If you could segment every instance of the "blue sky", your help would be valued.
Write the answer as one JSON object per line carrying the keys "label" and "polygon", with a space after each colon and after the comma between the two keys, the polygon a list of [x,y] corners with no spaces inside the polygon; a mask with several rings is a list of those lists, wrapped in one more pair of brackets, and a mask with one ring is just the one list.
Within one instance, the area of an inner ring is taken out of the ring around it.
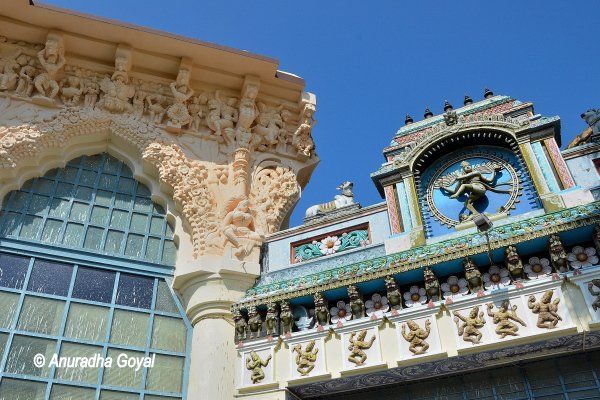
{"label": "blue sky", "polygon": [[578,116],[587,108],[600,108],[600,2],[555,0],[507,2],[477,1],[444,2],[390,1],[369,2],[361,1],[214,1],[52,0],[46,2],[59,6],[179,34],[274,57],[280,60],[280,69],[300,75],[307,81],[307,90],[317,94],[317,123],[313,134],[321,160],[292,217],[292,225],[300,224],[305,210],[309,205],[331,200],[336,193],[335,187],[344,180],[354,181],[356,199],[364,206],[382,201],[368,175],[383,162],[381,149],[388,144],[396,130],[402,125],[407,112],[420,121],[426,106],[440,114],[445,99],[459,107],[465,94],[480,100],[486,85],[496,93],[535,103],[536,112],[546,115],[561,115],[562,121],[563,147],[587,126]]}

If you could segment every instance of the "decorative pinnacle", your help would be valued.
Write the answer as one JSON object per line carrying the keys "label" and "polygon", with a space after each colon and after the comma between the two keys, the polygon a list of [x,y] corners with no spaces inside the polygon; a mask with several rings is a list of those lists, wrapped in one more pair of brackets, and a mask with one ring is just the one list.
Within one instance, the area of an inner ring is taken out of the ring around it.
{"label": "decorative pinnacle", "polygon": [[486,88],[484,90],[484,98],[486,99],[492,97],[494,94],[490,89]]}
{"label": "decorative pinnacle", "polygon": [[433,115],[433,114],[429,108],[430,107],[426,107],[424,114],[424,118],[427,119],[432,117]]}
{"label": "decorative pinnacle", "polygon": [[405,123],[405,125],[408,125],[413,123],[413,118],[408,114],[406,114]]}
{"label": "decorative pinnacle", "polygon": [[449,111],[453,109],[453,107],[446,99],[444,102],[444,108],[443,108],[445,112]]}
{"label": "decorative pinnacle", "polygon": [[465,95],[463,103],[465,106],[473,103],[473,101],[471,97],[467,95]]}

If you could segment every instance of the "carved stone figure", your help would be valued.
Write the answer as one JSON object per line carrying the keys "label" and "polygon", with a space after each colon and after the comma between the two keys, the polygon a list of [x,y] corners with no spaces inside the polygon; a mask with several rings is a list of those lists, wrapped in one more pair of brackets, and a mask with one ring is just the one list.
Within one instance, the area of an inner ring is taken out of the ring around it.
{"label": "carved stone figure", "polygon": [[522,262],[515,246],[508,246],[505,250],[505,256],[506,264],[507,268],[513,279],[513,280],[522,279],[524,275],[524,266]]}
{"label": "carved stone figure", "polygon": [[364,303],[358,290],[353,284],[348,287],[348,293],[350,300],[350,306],[352,313],[354,319],[359,319],[365,317],[365,308]]}
{"label": "carved stone figure", "polygon": [[218,142],[228,145],[233,139],[233,128],[238,119],[238,111],[235,107],[236,99],[232,97],[225,100],[221,99],[221,95],[219,90],[216,90],[214,98],[208,100],[208,108],[207,125],[213,132]]}
{"label": "carved stone figure", "polygon": [[593,239],[594,247],[596,248],[597,254],[600,254],[600,225],[596,225],[593,232]]}
{"label": "carved stone figure", "polygon": [[189,125],[189,129],[195,132],[199,131],[200,126],[202,122],[203,118],[207,117],[207,106],[208,98],[204,92],[201,95],[193,97],[191,102],[188,103],[188,112],[191,118]]}
{"label": "carved stone figure", "polygon": [[241,258],[251,253],[253,248],[261,245],[263,236],[255,232],[254,218],[250,212],[248,199],[244,197],[239,197],[231,200],[226,208],[227,213],[224,217],[217,232],[213,232],[208,240],[216,247],[222,249],[229,242],[233,247],[235,256]]}
{"label": "carved stone figure", "polygon": [[[194,91],[189,87],[190,75],[190,69],[183,67],[179,70],[176,80],[169,85],[175,102],[168,108],[166,112],[169,119],[167,126],[177,130],[191,122],[192,118],[188,111],[186,103],[193,95]],[[184,62],[182,59],[182,65]]]}
{"label": "carved stone figure", "polygon": [[252,132],[255,133],[256,141],[256,146],[259,150],[263,151],[270,147],[274,146],[278,143],[278,139],[283,129],[284,125],[281,115],[282,106],[275,108],[270,107],[259,101],[258,106],[260,113],[258,116],[257,123]]}
{"label": "carved stone figure", "polygon": [[35,67],[32,65],[34,60],[30,60],[30,61],[21,67],[19,74],[18,83],[14,93],[19,96],[26,97],[30,97],[33,91],[34,85],[34,79],[36,71]]}
{"label": "carved stone figure", "polygon": [[465,273],[465,278],[467,279],[471,293],[475,293],[480,290],[483,290],[483,284],[482,275],[480,271],[478,270],[477,265],[468,257],[463,260],[463,266]]}
{"label": "carved stone figure", "polygon": [[464,341],[473,343],[474,344],[479,344],[482,337],[480,330],[485,324],[484,313],[479,311],[479,306],[474,306],[466,317],[462,315],[457,311],[453,311],[454,321],[458,329],[458,334],[462,337]]}
{"label": "carved stone figure", "polygon": [[250,306],[248,310],[249,319],[248,320],[248,324],[250,332],[250,338],[258,338],[262,331],[262,319],[255,306]]}
{"label": "carved stone figure", "polygon": [[307,209],[305,214],[305,218],[311,217],[328,212],[350,205],[354,204],[354,195],[352,191],[353,187],[353,182],[345,181],[336,188],[341,191],[341,194],[335,196],[334,200],[329,202],[312,206]]}
{"label": "carved stone figure", "polygon": [[9,58],[3,60],[4,64],[1,69],[2,73],[0,75],[0,91],[8,91],[13,90],[16,86],[19,75],[17,71],[20,66],[16,58],[20,55],[20,49],[13,57]]}
{"label": "carved stone figure", "polygon": [[517,305],[513,305],[511,307],[508,300],[504,300],[501,304],[497,311],[493,311],[494,306],[493,303],[487,303],[487,312],[488,316],[492,317],[493,321],[496,326],[495,332],[503,339],[508,335],[514,336],[518,336],[519,326],[512,321],[519,322],[522,326],[526,326],[526,323],[516,314]]}
{"label": "carved stone figure", "polygon": [[552,265],[556,272],[567,272],[569,267],[568,257],[561,240],[558,235],[551,235],[549,239],[549,251]]}
{"label": "carved stone figure", "polygon": [[386,276],[385,279],[386,292],[387,290],[386,296],[391,309],[395,309],[398,310],[402,308],[402,296],[393,276]]}
{"label": "carved stone figure", "polygon": [[585,112],[581,114],[581,118],[585,121],[592,130],[592,135],[600,135],[600,109],[590,109]]}
{"label": "carved stone figure", "polygon": [[600,288],[600,279],[592,279],[592,281],[588,283],[588,290],[591,295],[596,297],[595,301],[592,303],[592,307],[596,312],[600,307],[600,291],[595,290]]}
{"label": "carved stone figure", "polygon": [[366,360],[368,356],[364,350],[370,349],[376,339],[375,334],[371,337],[370,341],[365,341],[367,330],[362,330],[358,335],[355,340],[356,332],[352,332],[349,339],[349,343],[348,350],[350,350],[350,354],[348,357],[348,361],[353,362],[357,367],[363,365]]}
{"label": "carved stone figure", "polygon": [[286,301],[282,301],[280,306],[281,308],[280,317],[282,329],[282,332],[284,335],[292,332],[293,327],[294,323],[294,319],[293,314],[290,308],[290,304]]}
{"label": "carved stone figure", "polygon": [[314,104],[306,103],[302,112],[300,123],[293,135],[292,140],[292,144],[296,149],[299,155],[307,158],[311,157],[314,147],[314,143],[311,134],[312,129],[315,123],[313,117],[315,110]]}
{"label": "carved stone figure", "polygon": [[259,85],[258,81],[251,80],[247,80],[244,84],[242,91],[242,96],[240,100],[239,111],[236,128],[244,131],[249,132],[252,125],[258,114],[257,105],[256,107],[255,101],[259,91]]}
{"label": "carved stone figure", "polygon": [[148,93],[143,90],[138,89],[135,93],[135,94],[132,100],[133,106],[133,111],[134,115],[140,118],[144,115],[144,113],[146,110],[146,99],[148,95]]}
{"label": "carved stone figure", "polygon": [[82,95],[84,90],[84,83],[81,77],[82,73],[80,69],[75,69],[75,75],[69,75],[63,79],[60,83],[60,97],[63,102],[66,106],[75,106],[79,104]]}
{"label": "carved stone figure", "polygon": [[59,71],[65,64],[64,48],[62,42],[62,37],[54,33],[50,33],[47,38],[45,48],[39,51],[37,55],[39,61],[44,71],[34,78],[34,85],[40,96],[51,101],[55,98],[59,91],[59,85],[56,80],[56,76]]}
{"label": "carved stone figure", "polygon": [[242,340],[246,340],[247,336],[248,325],[245,319],[238,308],[232,308],[233,319],[235,324],[235,334],[236,332],[235,339],[237,343]]}
{"label": "carved stone figure", "polygon": [[429,299],[432,301],[438,301],[441,297],[440,285],[438,280],[432,270],[425,266],[423,273],[424,275],[425,289]]}
{"label": "carved stone figure", "polygon": [[447,126],[451,126],[456,124],[458,121],[458,117],[456,111],[452,110],[448,110],[443,114],[444,120]]}
{"label": "carved stone figure", "polygon": [[297,366],[297,370],[302,376],[306,376],[315,368],[315,364],[319,348],[315,348],[316,343],[315,340],[311,340],[306,346],[306,347],[303,351],[301,344],[298,344],[293,347],[292,351],[297,353],[295,361]]}
{"label": "carved stone figure", "polygon": [[251,379],[254,384],[258,383],[266,377],[262,368],[267,367],[272,357],[269,355],[264,361],[255,351],[251,351],[249,356],[246,360],[246,368],[253,373],[251,373]]}
{"label": "carved stone figure", "polygon": [[165,108],[166,100],[165,96],[158,94],[148,94],[145,98],[150,118],[155,124],[162,124],[163,119],[165,114],[166,106]]}
{"label": "carved stone figure", "polygon": [[266,333],[268,336],[276,333],[277,327],[277,313],[276,304],[271,302],[267,304],[267,313],[265,319],[266,329]]}
{"label": "carved stone figure", "polygon": [[328,325],[329,321],[329,317],[330,317],[326,302],[324,298],[321,293],[315,293],[314,297],[315,309],[315,314],[318,325],[323,326]]}
{"label": "carved stone figure", "polygon": [[[410,343],[409,349],[414,355],[418,355],[426,353],[430,346],[426,341],[430,333],[431,329],[431,324],[430,320],[425,320],[425,329],[421,328],[416,322],[412,320],[408,320],[406,324],[402,324],[402,335],[405,340]],[[408,325],[408,332],[407,328]]]}
{"label": "carved stone figure", "polygon": [[91,80],[85,81],[84,90],[84,107],[94,108],[97,102],[100,91],[100,86],[95,82]]}
{"label": "carved stone figure", "polygon": [[[497,193],[510,193],[512,189],[498,189],[502,186],[513,186],[509,183],[504,183],[500,184],[494,183],[497,175],[503,167],[497,163],[489,162],[473,166],[466,161],[461,162],[461,171],[456,171],[441,177],[435,182],[435,186],[449,193],[451,199],[457,199],[464,194],[468,196],[464,203],[465,208],[471,212],[470,217],[479,214],[474,205],[477,200],[484,196],[488,190]],[[492,174],[491,178],[487,178],[486,174]],[[450,188],[456,183],[456,189]]]}
{"label": "carved stone figure", "polygon": [[129,84],[129,79],[127,73],[123,71],[115,71],[110,79],[107,75],[100,81],[100,88],[104,94],[99,103],[100,107],[110,112],[118,113],[131,112],[133,107],[130,103],[130,99],[135,95],[135,87]]}
{"label": "carved stone figure", "polygon": [[534,314],[538,314],[537,327],[547,329],[554,329],[558,323],[563,318],[558,313],[558,305],[561,299],[557,298],[552,302],[552,298],[554,293],[552,290],[547,290],[537,302],[534,295],[530,295],[528,302],[528,306]]}

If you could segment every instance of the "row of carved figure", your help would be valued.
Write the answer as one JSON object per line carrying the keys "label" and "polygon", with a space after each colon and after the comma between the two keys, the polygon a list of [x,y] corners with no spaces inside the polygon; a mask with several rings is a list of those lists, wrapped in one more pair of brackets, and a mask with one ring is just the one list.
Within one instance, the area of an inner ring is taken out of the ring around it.
{"label": "row of carved figure", "polygon": [[[526,326],[526,322],[517,315],[517,305],[510,305],[509,301],[505,300],[495,309],[493,302],[486,305],[487,313],[495,325],[495,333],[502,339],[508,336],[519,336],[519,325]],[[553,299],[554,294],[553,290],[548,290],[538,299],[533,295],[529,296],[527,305],[533,314],[537,315],[537,327],[543,329],[554,329],[562,318],[558,312],[559,298]],[[474,306],[466,316],[457,311],[453,312],[458,334],[465,342],[479,344],[483,336],[481,330],[486,323],[483,311],[480,311],[480,306]],[[415,355],[426,354],[430,347],[427,341],[431,332],[431,322],[427,318],[423,327],[413,320],[409,320],[402,324],[401,333],[403,338],[408,344],[409,351]],[[357,366],[364,365],[368,358],[367,350],[371,348],[377,338],[374,334],[367,340],[368,328],[357,332],[352,332],[348,340],[348,361]],[[297,344],[292,348],[292,352],[296,353],[295,362],[299,373],[303,376],[308,375],[315,367],[319,349],[315,347],[315,340],[311,340],[303,349],[302,344]],[[253,350],[246,359],[246,368],[252,372],[251,379],[254,384],[258,383],[266,377],[262,369],[267,366],[271,359],[270,355],[264,360]]]}
{"label": "row of carved figure", "polygon": [[257,100],[260,84],[258,80],[252,84],[246,85],[240,98],[228,96],[221,91],[194,90],[190,87],[191,71],[191,60],[183,59],[176,80],[167,85],[160,83],[144,81],[130,77],[131,61],[131,50],[122,46],[117,49],[114,70],[111,76],[67,64],[62,36],[58,33],[49,33],[44,48],[31,55],[40,45],[13,44],[13,53],[0,61],[0,92],[10,93],[21,98],[30,99],[35,103],[42,105],[76,107],[99,108],[112,113],[127,113],[138,118],[144,118],[173,132],[185,131],[207,133],[207,137],[227,146],[235,142],[238,147],[252,147],[263,152],[269,149],[285,153],[292,152],[305,159],[311,156],[314,148],[311,131],[315,121],[313,117],[315,110],[314,104],[305,102],[298,118],[282,104],[270,105]]}
{"label": "row of carved figure", "polygon": [[[385,277],[386,296],[376,293],[365,301],[355,284],[347,287],[349,303],[339,300],[333,307],[329,307],[321,292],[314,295],[314,315],[301,323],[295,320],[288,301],[280,302],[281,313],[277,312],[277,304],[273,302],[267,303],[267,312],[264,321],[255,306],[249,306],[247,322],[238,307],[233,309],[233,313],[236,326],[236,340],[240,340],[257,338],[261,335],[263,324],[266,324],[266,336],[277,334],[280,323],[280,332],[285,335],[292,332],[295,323],[300,330],[315,326],[325,326],[331,324],[341,324],[345,321],[367,318],[382,318],[387,311],[394,313],[405,307],[409,308],[444,299],[448,305],[462,296],[501,288],[527,280],[534,280],[549,276],[554,272],[561,273],[572,269],[577,270],[598,264],[597,250],[593,247],[574,246],[570,252],[566,251],[558,235],[552,235],[548,241],[549,259],[542,257],[530,257],[527,263],[523,263],[515,246],[510,246],[505,249],[505,266],[491,265],[486,273],[482,273],[470,257],[463,260],[464,278],[453,275],[447,278],[442,284],[432,270],[426,267],[423,271],[424,279],[424,288],[413,284],[405,293],[401,292],[393,276]],[[457,315],[458,319],[464,323],[464,318]]]}

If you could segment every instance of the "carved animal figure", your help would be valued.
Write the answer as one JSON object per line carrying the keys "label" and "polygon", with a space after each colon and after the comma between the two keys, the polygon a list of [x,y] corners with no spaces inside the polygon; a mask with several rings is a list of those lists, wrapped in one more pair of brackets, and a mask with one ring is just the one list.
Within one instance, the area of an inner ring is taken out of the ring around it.
{"label": "carved animal figure", "polygon": [[282,329],[283,334],[291,333],[293,328],[294,320],[293,314],[287,301],[282,301],[280,307],[281,305],[281,310],[280,317]]}
{"label": "carved animal figure", "polygon": [[508,246],[505,250],[505,256],[506,264],[507,268],[513,279],[513,280],[522,279],[524,275],[524,266],[517,251],[516,247],[512,246]]}
{"label": "carved animal figure", "polygon": [[493,303],[487,303],[487,312],[488,316],[492,317],[493,321],[496,326],[495,332],[502,338],[504,338],[508,335],[514,336],[518,336],[519,326],[512,321],[519,322],[522,326],[526,326],[526,324],[522,319],[518,317],[516,312],[517,308],[517,304],[510,307],[508,300],[504,300],[496,312],[492,311],[494,306]]}
{"label": "carved animal figure", "polygon": [[354,319],[359,319],[365,316],[365,308],[364,303],[356,286],[350,285],[348,288],[348,293],[350,300],[350,306],[352,313]]}
{"label": "carved animal figure", "polygon": [[440,285],[438,280],[434,273],[427,267],[423,270],[424,275],[425,289],[429,299],[432,301],[438,301],[440,298]]}
{"label": "carved animal figure", "polygon": [[255,306],[250,306],[248,310],[249,317],[248,324],[250,332],[250,338],[258,338],[262,330],[262,320]]}
{"label": "carved animal figure", "polygon": [[402,308],[402,296],[400,291],[398,288],[393,276],[385,276],[385,284],[387,292],[386,296],[391,309],[397,309],[397,310]]}
{"label": "carved animal figure", "polygon": [[[418,355],[423,354],[429,349],[429,345],[426,341],[430,333],[431,329],[431,324],[430,320],[425,320],[425,329],[422,329],[417,323],[412,320],[408,320],[407,323],[402,325],[402,335],[405,340],[410,343],[409,349],[414,355]],[[408,327],[408,332],[407,329],[407,325]]]}
{"label": "carved animal figure", "polygon": [[465,277],[468,283],[471,293],[474,293],[480,290],[483,290],[483,285],[482,274],[478,269],[476,265],[471,259],[467,257],[463,261],[463,266],[465,273]]}
{"label": "carved animal figure", "polygon": [[595,301],[592,303],[592,307],[596,312],[600,307],[600,291],[596,291],[595,289],[600,289],[600,279],[593,279],[592,281],[588,283],[588,290],[592,296],[596,297]]}
{"label": "carved animal figure", "polygon": [[485,323],[484,313],[479,311],[479,306],[474,306],[466,317],[462,315],[457,311],[453,311],[454,321],[458,329],[458,334],[462,337],[464,341],[473,343],[474,344],[479,344],[482,337],[482,334],[479,329],[483,327]]}
{"label": "carved animal figure", "polygon": [[276,333],[277,327],[277,315],[276,304],[274,303],[268,303],[267,306],[267,312],[265,320],[266,328],[266,334],[268,335],[272,335]]}
{"label": "carved animal figure", "polygon": [[246,340],[247,336],[248,325],[245,319],[238,308],[232,308],[233,319],[235,324],[235,339],[237,343],[242,340]]}
{"label": "carved animal figure", "polygon": [[251,379],[254,385],[265,378],[264,370],[263,372],[262,367],[267,367],[271,358],[270,354],[264,361],[255,351],[251,351],[249,356],[246,360],[246,368],[253,373],[251,373]]}
{"label": "carved animal figure", "polygon": [[315,367],[315,363],[317,359],[317,356],[319,349],[315,347],[316,343],[315,340],[311,340],[303,351],[301,344],[298,344],[293,347],[292,351],[297,353],[295,361],[297,366],[297,371],[303,376],[308,375]]}
{"label": "carved animal figure", "polygon": [[348,181],[345,181],[336,188],[341,191],[341,195],[336,195],[334,200],[327,203],[320,204],[312,206],[307,209],[305,214],[305,218],[311,217],[328,212],[350,205],[354,204],[354,195],[352,191],[353,183]]}
{"label": "carved animal figure", "polygon": [[585,121],[592,130],[592,134],[600,134],[600,109],[590,109],[585,112],[581,114],[581,118]]}
{"label": "carved animal figure", "polygon": [[549,251],[552,265],[557,272],[567,272],[569,268],[569,264],[567,254],[561,241],[559,235],[552,235],[549,239]]}
{"label": "carved animal figure", "polygon": [[563,319],[558,313],[558,305],[561,299],[557,298],[552,302],[553,293],[554,294],[552,290],[547,290],[542,296],[539,301],[536,302],[535,296],[531,295],[528,300],[528,306],[534,314],[538,314],[537,327],[541,328],[550,329],[556,328],[557,323]]}
{"label": "carved animal figure", "polygon": [[349,339],[349,344],[348,348],[351,354],[348,357],[348,361],[352,362],[357,366],[363,365],[367,359],[367,355],[364,350],[370,349],[376,338],[374,334],[371,338],[369,342],[365,341],[367,330],[362,330],[358,335],[355,340],[356,332],[352,332]]}
{"label": "carved animal figure", "polygon": [[315,309],[315,314],[317,321],[318,325],[324,326],[328,324],[330,316],[328,308],[324,298],[321,293],[315,293],[314,297]]}

